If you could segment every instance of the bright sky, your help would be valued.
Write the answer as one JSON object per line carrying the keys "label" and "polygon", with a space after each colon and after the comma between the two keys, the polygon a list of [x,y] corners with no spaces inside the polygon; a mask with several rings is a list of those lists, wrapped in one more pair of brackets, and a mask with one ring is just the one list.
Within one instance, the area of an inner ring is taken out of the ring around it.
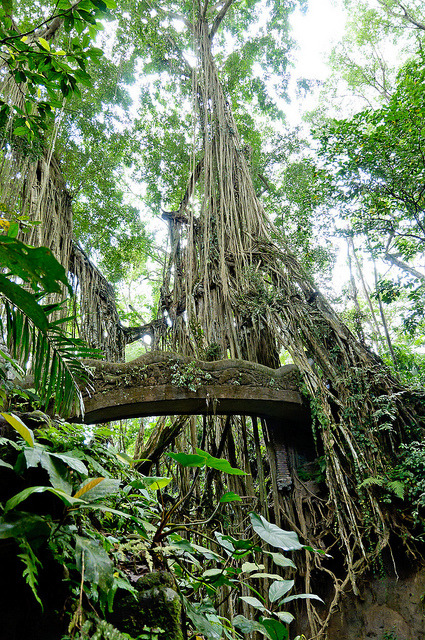
{"label": "bright sky", "polygon": [[[345,14],[337,0],[309,0],[309,7],[307,13],[303,15],[298,9],[293,13],[290,20],[293,30],[292,35],[298,43],[298,50],[293,54],[295,58],[295,68],[293,72],[293,78],[304,78],[324,81],[329,76],[329,70],[326,61],[332,48],[342,36],[345,22]],[[292,103],[284,108],[288,118],[288,124],[294,126],[299,124],[301,114],[312,109],[317,99],[313,94],[301,100],[294,99]]]}

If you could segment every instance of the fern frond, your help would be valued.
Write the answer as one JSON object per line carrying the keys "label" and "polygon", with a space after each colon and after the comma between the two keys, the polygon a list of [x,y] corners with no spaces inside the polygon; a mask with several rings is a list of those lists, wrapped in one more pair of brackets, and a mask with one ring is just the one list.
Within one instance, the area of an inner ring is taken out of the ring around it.
{"label": "fern frond", "polygon": [[73,338],[65,334],[56,321],[48,322],[46,331],[40,330],[23,311],[8,302],[5,302],[6,327],[8,339],[8,347],[13,358],[19,359],[27,365],[28,371],[33,374],[35,391],[40,398],[45,409],[52,398],[54,402],[54,410],[65,417],[75,411],[80,414],[84,414],[84,408],[81,391],[90,387],[91,372],[80,360],[85,359],[98,358],[102,355],[98,350],[91,348],[78,338]]}
{"label": "fern frond", "polygon": [[23,575],[27,583],[30,587],[33,593],[35,598],[43,610],[43,605],[37,591],[38,578],[37,580],[38,572],[38,567],[42,567],[40,560],[38,559],[26,538],[21,538],[18,543],[22,552],[16,556],[21,559],[25,566],[23,571]]}

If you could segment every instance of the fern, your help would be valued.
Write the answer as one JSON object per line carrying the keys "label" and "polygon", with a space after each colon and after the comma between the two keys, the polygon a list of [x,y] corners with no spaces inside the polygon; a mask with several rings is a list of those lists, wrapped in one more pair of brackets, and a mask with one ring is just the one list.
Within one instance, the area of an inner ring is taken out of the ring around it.
{"label": "fern", "polygon": [[38,574],[38,566],[42,567],[40,560],[38,559],[26,538],[21,538],[18,543],[22,552],[16,556],[21,559],[25,566],[23,573],[23,576],[33,592],[35,598],[43,610],[43,605],[37,591],[37,586],[38,582],[37,578]]}
{"label": "fern", "polygon": [[371,476],[366,478],[365,478],[359,486],[359,488],[363,488],[373,486],[378,486],[383,487],[385,484],[385,478],[381,476]]}
{"label": "fern", "polygon": [[[67,336],[59,326],[57,321],[49,322],[46,313],[47,323],[47,329],[43,330],[39,324],[35,324],[25,312],[6,301],[5,310],[8,345],[12,357],[20,359],[25,362],[30,362],[30,369],[34,377],[34,387],[45,408],[53,396],[55,411],[60,414],[68,415],[75,409],[82,414],[84,410],[81,390],[90,386],[91,372],[81,360],[100,356],[100,352],[88,346],[80,339]],[[49,305],[48,312],[59,309],[60,305]]]}
{"label": "fern", "polygon": [[404,500],[405,494],[405,486],[403,482],[396,480],[388,483],[387,488],[399,498]]}

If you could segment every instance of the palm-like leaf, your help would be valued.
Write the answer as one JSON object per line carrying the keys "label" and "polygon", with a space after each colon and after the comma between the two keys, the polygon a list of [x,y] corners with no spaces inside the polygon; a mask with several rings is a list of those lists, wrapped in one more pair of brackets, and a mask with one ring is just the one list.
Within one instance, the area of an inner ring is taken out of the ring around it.
{"label": "palm-like leaf", "polygon": [[[34,377],[34,386],[45,407],[53,398],[55,411],[65,416],[70,414],[74,409],[83,414],[82,390],[90,385],[90,371],[80,359],[100,357],[100,352],[86,345],[82,340],[68,336],[62,328],[67,319],[50,320],[49,316],[62,308],[61,304],[41,304],[40,299],[50,293],[60,291],[60,284],[67,284],[65,271],[48,249],[43,248],[42,255],[43,259],[42,268],[34,267],[30,248],[15,239],[4,241],[3,235],[0,239],[0,255],[7,258],[12,250],[14,260],[4,259],[4,263],[10,270],[8,274],[0,274],[0,293],[3,299],[4,328],[7,336],[7,342],[11,356],[27,364]],[[36,290],[31,292],[10,278],[18,275]],[[19,269],[13,269],[16,258],[21,252],[23,256],[19,261]]]}
{"label": "palm-like leaf", "polygon": [[6,319],[6,326],[8,345],[12,357],[30,363],[30,370],[34,377],[34,387],[45,407],[53,397],[55,411],[61,415],[68,415],[75,409],[81,414],[84,410],[81,389],[89,387],[91,374],[89,370],[80,359],[99,357],[99,351],[92,349],[79,339],[67,336],[57,327],[56,323],[49,323],[46,331],[41,330],[24,311],[6,301],[4,306]]}

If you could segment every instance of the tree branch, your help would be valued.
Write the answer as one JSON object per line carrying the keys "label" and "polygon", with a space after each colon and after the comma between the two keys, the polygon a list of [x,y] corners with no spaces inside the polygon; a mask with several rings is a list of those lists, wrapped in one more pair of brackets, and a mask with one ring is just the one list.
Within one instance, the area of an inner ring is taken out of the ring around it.
{"label": "tree branch", "polygon": [[226,0],[225,4],[217,15],[212,26],[211,30],[209,34],[210,39],[212,39],[217,32],[219,27],[227,12],[230,7],[234,2],[234,0]]}
{"label": "tree branch", "polygon": [[384,256],[385,260],[396,266],[417,278],[421,280],[425,280],[425,274],[421,273],[412,267],[411,267],[401,260],[394,255],[386,252]]}

